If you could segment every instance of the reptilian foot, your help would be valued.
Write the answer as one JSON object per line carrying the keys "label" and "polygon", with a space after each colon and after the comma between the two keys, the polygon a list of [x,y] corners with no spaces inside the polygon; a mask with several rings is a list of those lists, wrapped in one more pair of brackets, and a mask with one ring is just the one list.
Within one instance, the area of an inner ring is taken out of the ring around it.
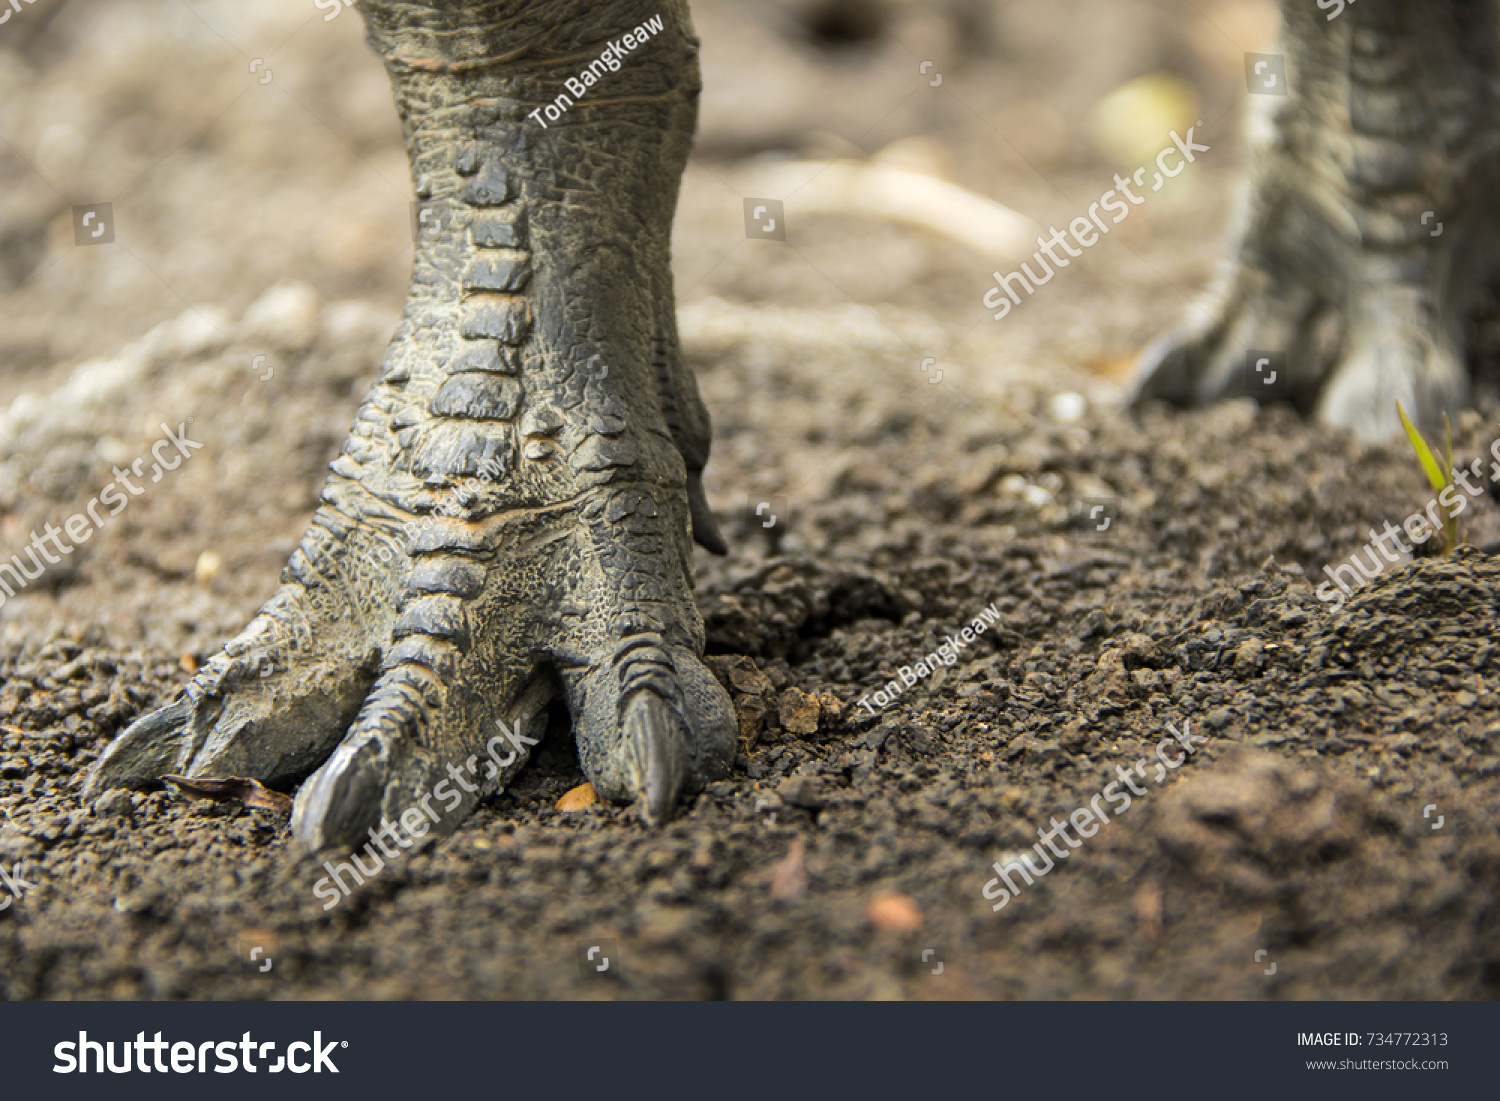
{"label": "reptilian foot", "polygon": [[[1329,21],[1329,8],[1296,1],[1282,3],[1287,95],[1250,95],[1250,175],[1233,254],[1212,292],[1172,331],[1143,353],[1136,396],[1192,404],[1250,392],[1282,394],[1326,423],[1349,427],[1365,438],[1383,438],[1397,431],[1396,399],[1425,424],[1463,406],[1469,393],[1462,334],[1475,291],[1497,266],[1496,188],[1500,181],[1500,117],[1497,111],[1495,5],[1487,0],[1360,0]],[[1286,371],[1285,389],[1261,390],[1275,368]],[[1273,359],[1255,375],[1259,353]]]}
{"label": "reptilian foot", "polygon": [[[293,832],[315,846],[354,846],[379,820],[424,813],[441,833],[522,767],[554,692],[566,698],[584,771],[603,797],[638,803],[652,822],[670,816],[680,793],[727,772],[735,728],[727,696],[700,662],[704,631],[692,595],[691,532],[712,549],[723,547],[701,493],[710,424],[676,340],[668,242],[680,175],[690,148],[699,83],[695,41],[681,0],[494,0],[484,3],[379,0],[363,3],[371,42],[386,60],[403,120],[423,224],[406,311],[280,590],[242,634],[202,668],[177,702],[137,722],[110,747],[90,779],[90,790],[149,783],[165,774],[250,777],[284,787],[310,775],[295,799]],[[557,96],[612,44],[614,48],[560,117]]]}

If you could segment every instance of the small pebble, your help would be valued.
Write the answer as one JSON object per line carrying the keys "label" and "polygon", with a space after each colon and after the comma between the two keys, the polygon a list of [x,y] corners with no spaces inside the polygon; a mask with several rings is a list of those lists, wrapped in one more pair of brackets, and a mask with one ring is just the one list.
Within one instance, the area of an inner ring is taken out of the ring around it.
{"label": "small pebble", "polygon": [[201,586],[210,585],[221,572],[223,564],[221,556],[217,552],[210,550],[206,550],[200,553],[196,562],[194,574],[196,583]]}
{"label": "small pebble", "polygon": [[586,782],[570,790],[560,797],[556,805],[557,810],[565,812],[572,812],[584,810],[601,801],[590,783]]}
{"label": "small pebble", "polygon": [[1055,421],[1062,423],[1071,423],[1081,419],[1087,410],[1087,401],[1083,396],[1075,392],[1065,392],[1054,395],[1050,400],[1049,405],[1050,414]]}
{"label": "small pebble", "polygon": [[921,929],[924,921],[922,910],[916,901],[909,896],[898,893],[888,893],[877,896],[870,901],[866,909],[866,917],[877,929],[899,932],[913,932]]}
{"label": "small pebble", "polygon": [[133,808],[133,802],[130,794],[127,790],[117,788],[107,792],[93,803],[96,816],[103,818],[120,818],[129,817]]}

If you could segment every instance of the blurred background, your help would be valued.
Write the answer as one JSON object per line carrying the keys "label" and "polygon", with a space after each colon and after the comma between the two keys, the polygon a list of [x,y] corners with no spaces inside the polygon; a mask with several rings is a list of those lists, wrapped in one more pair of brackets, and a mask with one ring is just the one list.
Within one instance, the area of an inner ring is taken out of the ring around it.
{"label": "blurred background", "polygon": [[[890,502],[890,464],[917,488],[955,473],[932,438],[1029,430],[1036,417],[1074,432],[1087,407],[1118,404],[1119,383],[1141,346],[1173,321],[1213,274],[1240,173],[1244,53],[1271,49],[1279,20],[1272,0],[701,0],[693,6],[705,78],[698,145],[684,182],[674,246],[681,333],[717,427],[707,490],[743,563],[776,549],[871,554],[855,538],[924,523]],[[22,546],[29,531],[85,501],[172,424],[192,415],[204,453],[0,612],[0,624],[91,623],[193,652],[209,652],[264,599],[304,524],[402,306],[412,254],[411,185],[385,72],[367,46],[359,11],[316,0],[37,0],[0,25],[0,544]],[[1048,224],[1064,225],[1191,126],[1208,151],[1001,323],[982,304],[996,269],[1013,270]],[[747,494],[771,494],[821,511],[769,543],[738,520]],[[745,198],[782,201],[787,241],[748,240]],[[74,207],[108,203],[113,241],[77,245]],[[1049,507],[1058,485],[1003,487],[1004,517]],[[982,487],[1000,476],[987,469],[963,477]]]}
{"label": "blurred background", "polygon": [[[1102,248],[1130,255],[1120,262],[1140,293],[1105,296],[1103,265],[1068,273],[1068,288],[1027,305],[1048,323],[1028,329],[1008,353],[1054,355],[1106,369],[1172,316],[1203,279],[1202,249],[1175,264],[1173,243],[1218,236],[1238,154],[1237,105],[1245,93],[1241,54],[1269,48],[1277,22],[1273,0],[700,0],[692,6],[703,45],[705,88],[697,155],[686,179],[676,241],[678,292],[684,308],[707,299],[820,307],[849,303],[920,311],[959,333],[984,315],[979,305],[996,257],[921,223],[930,197],[918,190],[903,198],[910,219],[870,210],[845,188],[814,186],[785,194],[794,250],[746,244],[741,204],[771,162],[892,166],[948,181],[1042,223],[1079,214],[1108,187],[1111,174],[1155,155],[1170,129],[1202,121],[1213,154],[1133,215]],[[37,0],[0,26],[0,403],[46,386],[48,373],[112,351],[189,306],[212,304],[236,316],[271,285],[291,279],[313,287],[322,300],[362,299],[393,315],[403,297],[411,251],[410,184],[385,75],[365,45],[358,12],[311,0],[131,0]],[[117,248],[75,248],[71,206],[111,202]],[[1047,349],[1028,347],[1028,335],[1044,332]]]}

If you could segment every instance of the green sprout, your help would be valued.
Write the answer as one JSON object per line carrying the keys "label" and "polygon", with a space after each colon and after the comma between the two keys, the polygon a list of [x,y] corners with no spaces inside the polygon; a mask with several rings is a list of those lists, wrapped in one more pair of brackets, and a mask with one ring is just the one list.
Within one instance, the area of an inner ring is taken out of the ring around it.
{"label": "green sprout", "polygon": [[[1395,405],[1407,436],[1434,492],[1440,496],[1453,484],[1453,449],[1451,423],[1445,411],[1444,418],[1446,433],[1446,466],[1441,466],[1426,440],[1409,418],[1398,400]],[[1445,506],[1443,529],[1443,555],[1451,555],[1458,545],[1458,531],[1456,519]]]}

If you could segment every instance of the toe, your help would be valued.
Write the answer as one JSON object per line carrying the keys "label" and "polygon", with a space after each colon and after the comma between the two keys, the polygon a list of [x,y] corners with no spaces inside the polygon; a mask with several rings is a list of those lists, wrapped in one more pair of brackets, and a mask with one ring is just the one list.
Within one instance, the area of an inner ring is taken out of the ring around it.
{"label": "toe", "polygon": [[652,636],[637,636],[624,640],[611,657],[563,674],[582,768],[597,792],[616,802],[636,804],[647,822],[660,823],[671,817],[681,796],[727,774],[735,749],[736,729],[729,697],[692,651]]}
{"label": "toe", "polygon": [[371,840],[372,830],[408,848],[416,838],[451,834],[483,799],[503,788],[525,763],[545,728],[545,705],[555,692],[555,683],[547,672],[531,666],[529,679],[523,678],[519,667],[505,674],[459,658],[441,640],[410,636],[387,656],[385,669],[338,749],[296,794],[291,825],[294,836],[314,850],[334,848],[349,851]]}
{"label": "toe", "polygon": [[1326,366],[1320,321],[1324,314],[1323,305],[1312,295],[1296,287],[1270,288],[1257,271],[1239,275],[1226,290],[1215,290],[1190,309],[1180,325],[1157,338],[1138,358],[1131,402],[1159,399],[1186,407],[1257,394],[1250,366],[1257,354],[1272,355],[1289,377],[1272,393],[1306,406]]}
{"label": "toe", "polygon": [[321,507],[284,573],[281,588],[242,631],[207,662],[185,686],[181,699],[135,722],[109,747],[91,772],[84,791],[88,796],[115,787],[143,787],[170,773],[206,778],[251,778],[277,788],[295,783],[325,761],[360,708],[379,671],[380,653],[389,631],[389,569],[369,551],[382,542],[374,532],[355,528],[336,508]]}
{"label": "toe", "polygon": [[700,471],[689,470],[687,485],[689,509],[693,535],[696,542],[711,553],[720,556],[726,555],[729,548],[708,503]]}
{"label": "toe", "polygon": [[1352,303],[1349,347],[1330,376],[1317,405],[1316,416],[1323,423],[1348,428],[1369,441],[1394,439],[1401,431],[1396,405],[1398,400],[1419,427],[1430,430],[1440,428],[1444,412],[1454,417],[1468,403],[1468,374],[1458,351],[1461,339],[1452,320],[1441,318],[1421,289],[1400,284],[1364,287]]}
{"label": "toe", "polygon": [[89,797],[114,787],[145,787],[167,774],[217,778],[253,778],[275,788],[297,782],[325,760],[358,710],[375,676],[375,654],[371,649],[345,645],[328,654],[307,646],[271,645],[268,640],[292,637],[283,629],[295,601],[285,588],[236,639],[206,663],[185,688],[181,698],[133,723],[105,752],[88,777],[84,794]]}

